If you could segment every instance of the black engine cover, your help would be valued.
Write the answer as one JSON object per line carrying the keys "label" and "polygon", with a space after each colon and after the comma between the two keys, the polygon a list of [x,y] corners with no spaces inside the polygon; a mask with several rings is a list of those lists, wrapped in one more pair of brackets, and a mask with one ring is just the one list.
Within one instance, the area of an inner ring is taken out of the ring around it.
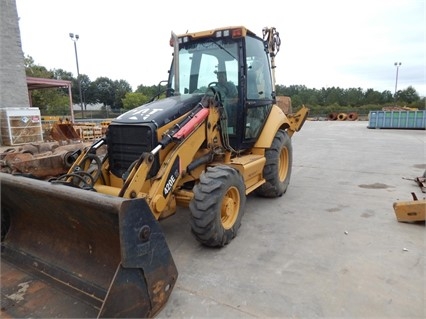
{"label": "black engine cover", "polygon": [[[134,161],[138,160],[142,153],[149,152],[158,145],[157,129],[178,118],[190,111],[199,103],[203,95],[197,94],[195,95],[174,96],[165,99],[159,100],[140,106],[121,115],[112,121],[108,128],[106,135],[108,150],[108,155],[111,173],[121,178]],[[148,175],[149,179],[157,173],[160,166],[158,155],[156,155],[154,164]]]}

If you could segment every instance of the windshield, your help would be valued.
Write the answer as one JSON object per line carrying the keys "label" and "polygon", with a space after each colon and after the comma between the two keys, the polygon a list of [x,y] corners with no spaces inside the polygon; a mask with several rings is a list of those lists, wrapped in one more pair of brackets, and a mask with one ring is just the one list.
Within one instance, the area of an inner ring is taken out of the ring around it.
{"label": "windshield", "polygon": [[[178,58],[173,61],[169,79],[170,96],[175,95],[203,94],[211,90],[221,101],[222,113],[226,123],[222,131],[226,133],[231,147],[237,151],[252,146],[260,134],[272,107],[275,96],[274,87],[271,76],[269,60],[264,41],[260,38],[249,34],[244,37],[234,37],[228,36],[219,37],[225,33],[217,32],[214,37],[206,36],[204,38],[188,36],[186,40],[184,35],[179,39],[179,50],[173,54]],[[178,81],[175,80],[174,76],[179,76]]]}
{"label": "windshield", "polygon": [[255,38],[247,37],[246,40],[246,62],[247,70],[246,72],[248,81],[247,82],[247,99],[266,100],[272,100],[274,93],[268,58],[265,52],[264,44]]}
{"label": "windshield", "polygon": [[[217,86],[217,83],[222,81],[238,86],[238,47],[236,42],[223,39],[215,39],[214,41],[194,42],[185,45],[181,45],[179,52],[179,94],[205,93],[209,86]],[[227,94],[225,88],[221,95]],[[172,87],[174,87],[174,78],[173,83]]]}

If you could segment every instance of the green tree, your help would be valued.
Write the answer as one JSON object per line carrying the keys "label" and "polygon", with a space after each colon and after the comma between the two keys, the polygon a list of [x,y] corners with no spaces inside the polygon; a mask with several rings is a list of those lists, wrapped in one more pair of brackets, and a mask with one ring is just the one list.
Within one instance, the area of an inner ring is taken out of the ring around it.
{"label": "green tree", "polygon": [[114,84],[112,80],[106,77],[99,77],[94,81],[93,86],[93,88],[95,92],[95,96],[96,102],[101,103],[102,103],[104,107],[108,106],[112,107],[114,104],[115,99],[115,95]]}
{"label": "green tree", "polygon": [[381,99],[380,104],[384,104],[391,103],[394,99],[392,93],[388,90],[381,92]]}
{"label": "green tree", "polygon": [[52,71],[48,71],[44,66],[36,65],[32,57],[27,55],[24,59],[24,60],[26,75],[30,77],[45,78],[51,79],[55,77]]}
{"label": "green tree", "polygon": [[35,90],[32,91],[32,103],[33,107],[38,107],[43,115],[67,115],[70,113],[69,108],[69,99],[68,95],[60,91],[60,89],[50,88],[51,89]]}
{"label": "green tree", "polygon": [[52,70],[53,76],[54,78],[60,80],[72,81],[73,80],[73,76],[71,72],[66,71],[62,69],[54,69]]}
{"label": "green tree", "polygon": [[133,92],[128,92],[122,100],[123,106],[124,109],[129,110],[142,105],[148,102],[150,98],[145,95],[141,93],[136,92],[132,93]]}
{"label": "green tree", "polygon": [[[68,90],[61,88],[53,88],[49,89],[31,90],[30,94],[31,98],[31,105],[39,108],[42,115],[47,114],[52,114],[65,115],[69,114],[69,103]],[[72,74],[63,70],[47,70],[44,66],[36,65],[32,57],[27,55],[24,59],[26,75],[32,77],[52,79],[61,79],[68,80],[72,78]]]}
{"label": "green tree", "polygon": [[420,100],[420,98],[416,90],[411,86],[410,86],[405,89],[406,90],[399,91],[399,96],[398,100],[401,102],[404,102],[410,104],[419,100]]}
{"label": "green tree", "polygon": [[150,98],[151,98],[157,95],[161,92],[165,91],[166,86],[157,85],[147,86],[139,85],[135,91],[135,93],[141,93]]}
{"label": "green tree", "polygon": [[125,98],[126,94],[132,92],[131,86],[130,85],[127,81],[123,80],[117,80],[119,81],[114,81],[114,86],[115,96],[114,105],[110,107],[115,110],[123,108],[123,99]]}
{"label": "green tree", "polygon": [[339,103],[342,99],[343,94],[342,89],[334,87],[329,88],[325,89],[325,105],[336,105],[336,104],[340,105],[340,103]]}
{"label": "green tree", "polygon": [[365,92],[365,97],[364,102],[367,104],[380,104],[382,96],[381,93],[370,88]]}

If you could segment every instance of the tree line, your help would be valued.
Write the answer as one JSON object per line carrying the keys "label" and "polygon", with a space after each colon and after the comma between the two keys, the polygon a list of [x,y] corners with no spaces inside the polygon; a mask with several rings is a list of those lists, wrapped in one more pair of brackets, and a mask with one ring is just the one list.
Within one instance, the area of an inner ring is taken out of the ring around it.
{"label": "tree line", "polygon": [[[292,85],[288,86],[276,85],[276,95],[283,95],[291,97],[293,109],[297,109],[303,105],[308,106],[313,114],[326,114],[330,112],[351,111],[366,112],[370,109],[375,109],[389,105],[398,105],[425,109],[425,97],[421,98],[414,88],[410,86],[393,94],[389,91],[379,92],[373,89],[352,88],[346,89],[336,87],[317,89],[312,89],[302,85]],[[107,77],[99,77],[92,81],[86,74],[80,74],[79,79],[75,78],[72,73],[61,69],[49,70],[43,66],[37,65],[30,56],[25,56],[25,68],[27,76],[72,81],[72,97],[74,104],[80,104],[79,80],[81,86],[82,100],[85,110],[88,104],[101,104],[103,110],[108,110],[119,113],[128,110],[146,103],[159,92],[159,85],[145,86],[141,84],[133,91],[129,83],[123,79],[113,80]],[[44,89],[42,90],[33,90],[31,96],[33,106],[39,108],[42,115],[69,115],[69,97],[66,89]]]}
{"label": "tree line", "polygon": [[287,86],[277,85],[276,88],[277,95],[283,95],[291,97],[293,108],[298,108],[303,105],[309,106],[311,113],[320,114],[325,114],[333,112],[339,112],[343,111],[347,112],[354,111],[360,113],[367,113],[371,110],[376,110],[386,106],[406,106],[421,109],[425,109],[425,97],[421,98],[414,88],[410,86],[393,94],[388,90],[381,92],[371,89],[364,90],[361,88],[354,88],[344,89],[337,87],[314,89],[310,89],[303,85],[295,85]]}
{"label": "tree line", "polygon": [[[142,104],[149,100],[149,97],[154,95],[157,89],[155,86],[149,87],[139,86],[134,93],[129,83],[124,80],[113,80],[107,77],[99,77],[92,81],[86,74],[80,74],[79,78],[74,77],[72,73],[61,69],[55,69],[49,70],[43,66],[35,64],[32,57],[26,55],[25,60],[25,70],[27,76],[52,79],[71,81],[71,91],[73,103],[80,104],[80,90],[79,83],[81,86],[81,100],[86,110],[88,104],[101,104],[103,109],[107,108],[113,111],[118,111],[122,109],[130,109],[136,106],[130,105],[129,102],[138,103]],[[34,107],[38,107],[43,115],[66,115],[69,110],[69,98],[67,89],[59,89],[54,88],[50,89],[32,90],[31,94],[32,104]],[[126,101],[127,94],[130,101]],[[135,99],[135,92],[137,97],[139,99]]]}

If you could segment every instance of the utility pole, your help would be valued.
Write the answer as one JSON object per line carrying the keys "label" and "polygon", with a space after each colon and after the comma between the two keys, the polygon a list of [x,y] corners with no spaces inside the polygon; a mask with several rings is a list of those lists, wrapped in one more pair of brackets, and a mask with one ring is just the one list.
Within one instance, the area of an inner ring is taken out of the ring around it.
{"label": "utility pole", "polygon": [[397,91],[398,75],[399,67],[401,66],[401,62],[395,62],[394,64],[396,67],[396,77],[395,86],[394,101],[396,107],[397,97]]}
{"label": "utility pole", "polygon": [[69,35],[71,39],[74,43],[75,54],[77,70],[77,79],[79,87],[79,91],[80,103],[82,114],[82,118],[84,118],[84,109],[82,97],[81,81],[80,77],[79,68],[78,57],[77,50],[77,46],[76,44],[79,38],[79,35],[77,34],[69,33]]}

